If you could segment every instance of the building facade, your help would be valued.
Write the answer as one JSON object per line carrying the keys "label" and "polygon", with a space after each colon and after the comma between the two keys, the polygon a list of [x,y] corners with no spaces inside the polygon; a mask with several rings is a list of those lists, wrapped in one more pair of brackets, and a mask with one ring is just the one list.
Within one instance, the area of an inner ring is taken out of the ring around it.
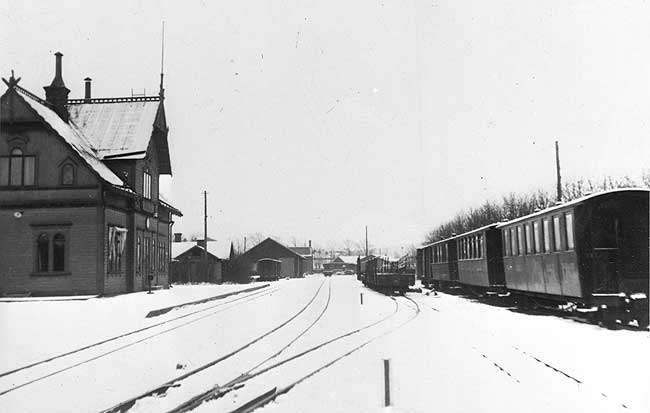
{"label": "building facade", "polygon": [[162,83],[159,96],[128,98],[91,98],[91,79],[86,79],[84,99],[70,99],[62,75],[62,54],[57,53],[54,80],[45,89],[45,100],[19,86],[19,78],[2,79],[8,88],[0,98],[0,278],[0,295],[22,294],[28,295],[113,294],[144,290],[154,286],[165,287],[169,285],[171,229],[174,215],[181,216],[180,212],[160,197],[158,189],[159,175],[171,175]]}
{"label": "building facade", "polygon": [[247,251],[237,258],[237,266],[240,270],[237,274],[232,274],[242,281],[259,272],[257,266],[259,261],[271,259],[280,262],[280,276],[294,278],[302,276],[307,270],[307,259],[275,240],[271,238],[266,239]]}

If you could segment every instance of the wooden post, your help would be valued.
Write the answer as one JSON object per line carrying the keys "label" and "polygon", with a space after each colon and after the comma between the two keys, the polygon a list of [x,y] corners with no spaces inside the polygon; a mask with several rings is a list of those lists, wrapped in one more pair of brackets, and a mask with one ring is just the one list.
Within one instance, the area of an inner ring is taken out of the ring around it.
{"label": "wooden post", "polygon": [[562,202],[562,187],[561,182],[560,165],[559,146],[559,142],[555,140],[556,160],[556,173],[557,195],[557,202]]}
{"label": "wooden post", "polygon": [[207,241],[208,243],[207,230],[207,191],[204,191],[204,241],[203,264],[205,277],[204,280],[205,282],[209,282],[208,263],[208,246]]}
{"label": "wooden post", "polygon": [[384,392],[385,406],[389,406],[391,405],[390,396],[390,359],[383,359],[384,375]]}

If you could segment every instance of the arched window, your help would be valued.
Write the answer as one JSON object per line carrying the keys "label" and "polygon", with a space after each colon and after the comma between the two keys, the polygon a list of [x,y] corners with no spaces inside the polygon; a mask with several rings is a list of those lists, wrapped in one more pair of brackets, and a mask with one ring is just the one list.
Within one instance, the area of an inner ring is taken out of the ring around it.
{"label": "arched window", "polygon": [[143,173],[143,194],[144,198],[149,199],[151,199],[152,188],[151,187],[152,182],[151,175],[148,169],[145,169]]}
{"label": "arched window", "polygon": [[22,150],[18,148],[14,148],[11,152],[11,160],[10,175],[11,179],[10,186],[20,186],[22,183],[23,159],[23,154]]}
{"label": "arched window", "polygon": [[47,272],[49,264],[49,238],[47,234],[43,233],[44,234],[40,234],[37,240],[37,272]]}
{"label": "arched window", "polygon": [[9,156],[0,157],[0,186],[30,186],[35,184],[35,156],[26,156],[21,148],[15,146],[10,152]]}
{"label": "arched window", "polygon": [[62,233],[57,233],[53,238],[53,271],[65,271],[65,237]]}
{"label": "arched window", "polygon": [[64,164],[61,170],[61,181],[63,185],[73,185],[74,183],[75,177],[75,173],[74,166],[71,164]]}

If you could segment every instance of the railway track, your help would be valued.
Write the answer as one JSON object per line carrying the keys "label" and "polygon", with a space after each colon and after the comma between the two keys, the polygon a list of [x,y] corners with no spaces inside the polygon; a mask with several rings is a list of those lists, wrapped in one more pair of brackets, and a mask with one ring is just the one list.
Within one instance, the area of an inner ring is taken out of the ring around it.
{"label": "railway track", "polygon": [[290,317],[281,323],[259,335],[235,349],[183,374],[177,376],[142,393],[121,402],[109,408],[101,411],[104,413],[122,413],[128,411],[140,401],[149,397],[154,396],[159,397],[164,395],[170,388],[182,387],[183,381],[199,373],[211,368],[228,359],[240,353],[254,344],[257,343],[286,326],[297,318],[307,310],[317,298],[326,280],[323,280],[314,294],[306,304]]}
{"label": "railway track", "polygon": [[[64,361],[73,356],[77,356],[110,343],[118,345],[121,339],[126,342],[114,348],[89,357],[83,358],[79,361],[75,361],[68,365],[50,370],[0,391],[0,396],[4,395],[88,363],[110,355],[130,347],[147,341],[185,326],[192,324],[243,304],[276,292],[280,288],[274,287],[270,289],[262,289],[222,302],[176,317],[141,328],[133,330],[63,353],[1,373],[0,378],[6,381],[19,374],[28,374],[37,367],[47,365],[48,363]],[[188,318],[189,320],[141,338],[129,341],[125,340],[140,333],[158,328]],[[216,308],[220,308],[207,314],[202,314]],[[201,315],[195,318],[189,318],[197,315]]]}
{"label": "railway track", "polygon": [[[280,387],[274,387],[270,390],[258,396],[241,406],[229,412],[231,413],[249,413],[273,401],[279,396],[286,394],[293,390],[296,386],[328,368],[340,361],[370,344],[384,337],[397,331],[413,321],[420,315],[421,310],[419,304],[411,298],[404,296],[403,298],[413,304],[413,314],[407,319],[390,329],[363,341],[342,354],[341,354],[315,369],[300,377],[287,385]],[[391,299],[397,300],[390,296]]]}
{"label": "railway track", "polygon": [[[398,300],[393,297],[389,297],[395,304],[393,311],[380,319],[356,329],[334,337],[285,359],[277,362],[262,369],[255,370],[264,363],[260,363],[240,376],[234,378],[222,386],[217,386],[191,398],[173,409],[167,411],[167,413],[178,413],[190,411],[207,402],[218,399],[245,386],[247,382],[282,367],[291,362],[300,361],[317,351],[333,344],[345,338],[350,337],[386,322],[397,314],[399,310]],[[263,393],[237,409],[233,412],[246,412],[251,411],[273,400],[279,395],[287,393],[297,385],[324,370],[332,365],[384,336],[396,331],[412,321],[420,314],[419,304],[407,297],[403,297],[406,301],[412,303],[414,312],[412,317],[392,328],[362,341],[338,356],[332,359],[286,386],[280,387],[275,387],[270,391]]]}
{"label": "railway track", "polygon": [[[561,368],[517,344],[510,343],[507,345],[497,339],[498,335],[493,331],[488,330],[478,323],[470,321],[471,329],[480,333],[482,345],[476,344],[469,345],[472,351],[476,352],[487,362],[491,364],[517,383],[521,384],[526,382],[525,378],[520,377],[508,368],[503,360],[499,360],[501,357],[512,358],[520,360],[518,364],[513,364],[511,359],[510,364],[521,366],[535,366],[572,383],[588,390],[596,397],[611,398],[607,393],[597,389],[590,385],[576,374],[565,368]],[[432,310],[437,313],[445,313],[445,311],[432,306],[427,303],[420,303],[424,307]],[[628,403],[621,401],[613,402],[624,409],[629,409]],[[497,351],[485,350],[490,348],[499,350],[501,356],[495,355]],[[462,303],[462,297],[457,297]]]}

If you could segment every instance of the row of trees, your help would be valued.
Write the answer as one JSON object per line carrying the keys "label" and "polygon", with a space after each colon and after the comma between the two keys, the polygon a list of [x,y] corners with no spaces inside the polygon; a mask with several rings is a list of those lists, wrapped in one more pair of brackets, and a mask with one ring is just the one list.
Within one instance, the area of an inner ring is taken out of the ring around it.
{"label": "row of trees", "polygon": [[[499,201],[487,201],[481,206],[461,211],[450,220],[432,230],[426,237],[426,242],[435,242],[449,237],[453,234],[460,234],[493,223],[517,218],[554,205],[557,201],[555,193],[540,189],[528,194],[516,194],[512,193],[504,197]],[[566,202],[583,196],[587,194],[620,188],[641,187],[650,188],[650,170],[643,170],[640,182],[626,176],[620,178],[606,177],[599,179],[579,179],[567,182],[562,185],[562,201]]]}

